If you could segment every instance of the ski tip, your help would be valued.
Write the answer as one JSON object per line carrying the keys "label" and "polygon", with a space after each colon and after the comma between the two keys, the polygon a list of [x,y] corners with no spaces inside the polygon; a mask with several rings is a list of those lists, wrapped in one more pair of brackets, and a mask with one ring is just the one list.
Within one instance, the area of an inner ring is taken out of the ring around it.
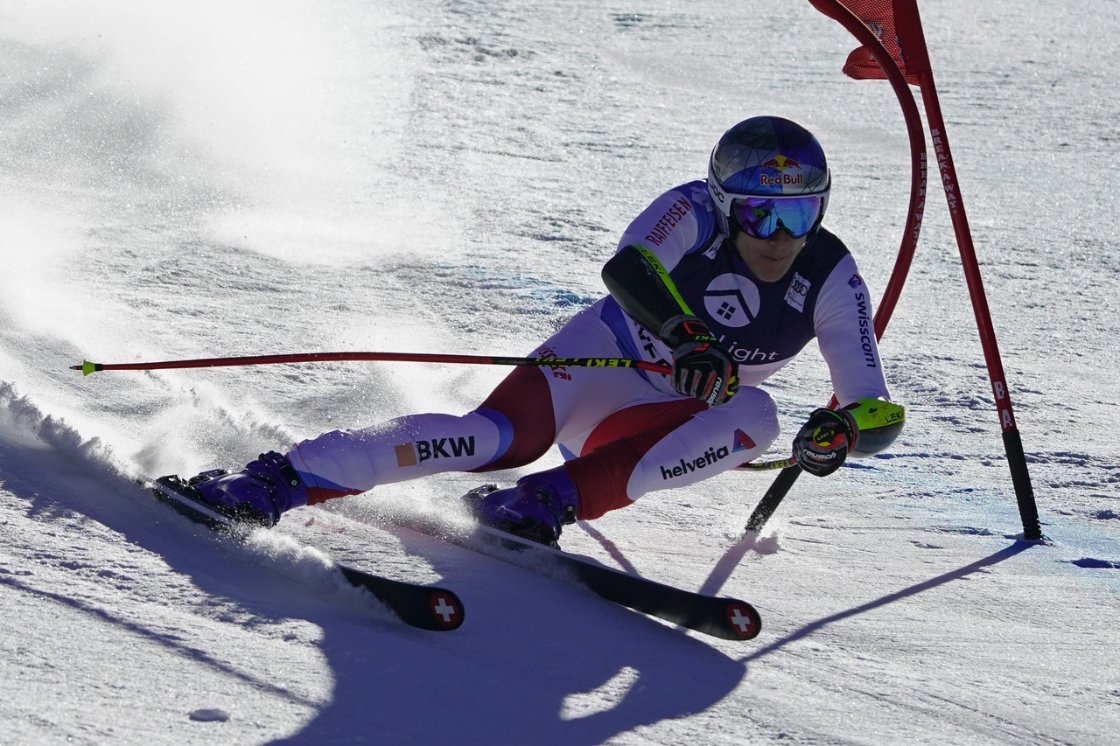
{"label": "ski tip", "polygon": [[726,599],[725,612],[728,624],[727,628],[731,633],[730,639],[735,639],[745,641],[757,637],[762,627],[761,617],[753,606],[743,601],[735,599]]}
{"label": "ski tip", "polygon": [[457,595],[445,589],[434,589],[428,600],[431,615],[431,619],[434,623],[431,629],[446,631],[458,629],[462,624],[465,618],[465,608]]}

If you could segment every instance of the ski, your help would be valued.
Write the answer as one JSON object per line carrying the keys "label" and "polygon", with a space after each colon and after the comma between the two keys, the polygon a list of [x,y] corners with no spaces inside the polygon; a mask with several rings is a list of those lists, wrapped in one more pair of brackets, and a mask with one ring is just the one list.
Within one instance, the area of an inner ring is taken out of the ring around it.
{"label": "ski", "polygon": [[[448,589],[391,579],[335,562],[335,568],[350,585],[366,590],[387,607],[406,624],[425,630],[446,631],[457,629],[463,622],[465,615],[464,606],[456,594]],[[195,488],[189,483],[174,475],[159,477],[149,488],[154,496],[190,520],[220,533],[236,537],[245,535],[252,525],[219,512],[199,500]],[[222,472],[213,472],[206,476],[215,476]]]}
{"label": "ski", "polygon": [[744,641],[756,637],[761,629],[761,617],[752,605],[739,599],[713,596],[689,591],[608,567],[592,559],[568,553],[562,550],[527,540],[497,529],[472,523],[467,526],[458,525],[431,515],[422,516],[380,515],[383,520],[531,570],[571,581],[609,601],[653,617],[722,639]]}

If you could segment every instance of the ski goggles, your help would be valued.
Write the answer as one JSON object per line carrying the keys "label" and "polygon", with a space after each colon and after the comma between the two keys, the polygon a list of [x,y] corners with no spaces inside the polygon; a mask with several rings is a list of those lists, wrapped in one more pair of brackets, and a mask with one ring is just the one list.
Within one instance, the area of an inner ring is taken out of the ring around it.
{"label": "ski goggles", "polygon": [[731,204],[731,214],[744,232],[755,238],[767,239],[780,229],[784,229],[792,238],[800,238],[808,234],[822,214],[825,198],[823,194],[788,196],[747,196],[734,198]]}

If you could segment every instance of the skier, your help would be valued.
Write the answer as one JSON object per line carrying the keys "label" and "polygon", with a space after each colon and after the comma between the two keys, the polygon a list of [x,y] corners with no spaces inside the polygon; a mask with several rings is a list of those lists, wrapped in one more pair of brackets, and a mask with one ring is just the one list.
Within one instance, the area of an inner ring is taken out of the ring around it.
{"label": "skier", "polygon": [[544,543],[555,543],[564,525],[626,506],[650,491],[683,487],[724,472],[763,454],[779,435],[776,405],[760,386],[816,336],[841,409],[815,409],[793,440],[792,453],[801,469],[820,477],[832,474],[850,453],[871,454],[889,446],[903,426],[903,409],[890,402],[872,326],[870,295],[846,246],[822,226],[832,181],[823,150],[813,135],[791,120],[758,115],[727,130],[711,153],[707,177],[664,192],[629,225],[601,273],[610,294],[579,313],[533,353],[545,357],[628,357],[672,364],[671,377],[631,369],[599,370],[581,367],[517,368],[476,409],[464,415],[418,414],[400,417],[366,429],[329,432],[294,446],[287,454],[265,453],[243,470],[196,484],[203,499],[218,508],[273,525],[285,510],[449,470],[482,472],[530,465],[558,443],[566,463],[524,476],[512,487],[473,496],[469,506],[480,522]]}

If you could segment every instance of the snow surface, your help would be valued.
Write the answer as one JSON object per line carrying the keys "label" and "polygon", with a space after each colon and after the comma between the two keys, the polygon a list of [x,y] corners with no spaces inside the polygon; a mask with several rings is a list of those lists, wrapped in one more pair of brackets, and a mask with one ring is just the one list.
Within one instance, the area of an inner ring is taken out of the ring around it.
{"label": "snow surface", "polygon": [[[772,475],[730,474],[567,530],[566,548],[682,587],[744,597],[760,608],[766,628],[747,645],[686,633],[515,567],[372,521],[372,507],[425,505],[476,484],[470,475],[447,475],[293,513],[242,548],[221,543],[148,499],[135,478],[229,466],[331,428],[364,426],[409,411],[469,409],[506,373],[498,368],[358,363],[81,376],[67,368],[85,358],[101,362],[342,349],[524,354],[571,312],[604,292],[597,273],[626,222],[663,188],[703,175],[710,145],[734,121],[763,111],[797,118],[819,134],[829,153],[836,186],[827,223],[851,245],[869,282],[882,293],[901,236],[909,182],[905,128],[888,84],[847,80],[838,72],[853,43],[842,27],[800,2],[409,2],[13,2],[0,5],[0,467],[0,743],[872,743],[1116,743],[1120,732],[1120,498],[1117,448],[1118,153],[1120,112],[1112,41],[1120,32],[1118,3],[930,0],[921,4],[939,89],[1048,544],[1024,543],[976,329],[943,197],[933,174],[918,257],[882,346],[894,392],[911,421],[890,455],[853,464],[828,480],[801,479],[756,546],[738,533]],[[398,577],[453,586],[469,607],[463,629],[443,635],[405,628],[364,596],[331,580],[330,558]],[[772,382],[787,433],[831,392],[820,356],[810,351]]]}

